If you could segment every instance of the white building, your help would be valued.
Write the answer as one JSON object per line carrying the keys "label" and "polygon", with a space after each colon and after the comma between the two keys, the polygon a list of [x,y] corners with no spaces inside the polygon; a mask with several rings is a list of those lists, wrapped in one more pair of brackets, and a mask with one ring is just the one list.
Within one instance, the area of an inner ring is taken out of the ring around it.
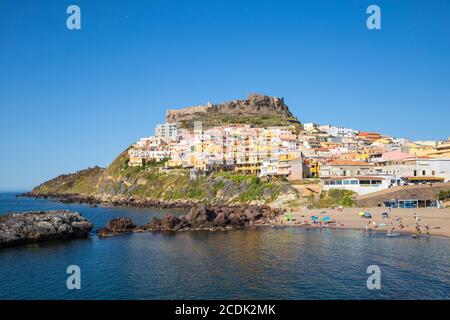
{"label": "white building", "polygon": [[172,123],[166,123],[162,124],[157,124],[155,128],[155,137],[162,138],[166,140],[172,140],[176,139],[178,132],[178,130],[176,124]]}
{"label": "white building", "polygon": [[406,160],[404,162],[405,165],[409,165],[413,167],[412,174],[411,173],[412,180],[422,177],[426,177],[430,178],[435,177],[437,179],[430,179],[433,180],[442,180],[446,182],[450,181],[450,158],[414,158],[416,159]]}
{"label": "white building", "polygon": [[328,125],[321,125],[318,130],[326,132],[330,135],[334,137],[352,137],[357,135],[359,131],[349,128],[343,127],[339,127]]}
{"label": "white building", "polygon": [[398,184],[399,182],[397,178],[392,176],[354,176],[352,177],[334,177],[326,178],[322,180],[322,184],[323,190],[327,191],[333,189],[349,190],[361,195],[367,194],[387,189],[392,186]]}
{"label": "white building", "polygon": [[440,182],[446,182],[450,181],[450,158],[411,158],[397,161],[389,161],[383,164],[375,166],[373,171],[375,174],[394,175],[409,183]]}
{"label": "white building", "polygon": [[303,126],[304,130],[309,132],[318,131],[319,126],[317,124],[313,123],[304,123]]}
{"label": "white building", "polygon": [[360,161],[338,160],[334,161],[320,166],[320,177],[328,178],[329,177],[335,177],[358,176],[362,176],[369,175],[373,173],[374,166],[372,163],[368,163]]}

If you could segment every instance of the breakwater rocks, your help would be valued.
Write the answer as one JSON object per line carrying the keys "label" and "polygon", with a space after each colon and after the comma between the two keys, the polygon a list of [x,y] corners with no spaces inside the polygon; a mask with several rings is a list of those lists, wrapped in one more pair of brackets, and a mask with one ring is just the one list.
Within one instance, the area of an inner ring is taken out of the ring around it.
{"label": "breakwater rocks", "polygon": [[256,224],[260,225],[269,224],[271,220],[284,212],[278,209],[273,209],[267,206],[246,205],[240,206],[208,206],[201,204],[192,207],[189,214],[177,217],[172,215],[165,215],[162,219],[154,217],[151,222],[141,226],[136,226],[130,218],[116,218],[111,220],[106,227],[98,230],[98,236],[109,236],[123,233],[134,232],[167,231],[211,230],[209,231],[232,229]]}
{"label": "breakwater rocks", "polygon": [[42,211],[38,212],[10,213],[6,215],[0,216],[0,246],[9,246],[53,240],[59,240],[86,237],[93,227],[92,223],[77,212],[63,211]]}

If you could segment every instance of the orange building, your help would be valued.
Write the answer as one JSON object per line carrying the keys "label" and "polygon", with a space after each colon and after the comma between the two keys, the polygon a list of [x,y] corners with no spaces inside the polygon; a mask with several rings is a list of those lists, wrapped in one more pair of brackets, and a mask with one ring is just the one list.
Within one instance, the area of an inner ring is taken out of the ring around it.
{"label": "orange building", "polygon": [[373,142],[379,139],[381,139],[381,135],[379,133],[373,132],[359,132],[357,136],[363,139],[368,140]]}

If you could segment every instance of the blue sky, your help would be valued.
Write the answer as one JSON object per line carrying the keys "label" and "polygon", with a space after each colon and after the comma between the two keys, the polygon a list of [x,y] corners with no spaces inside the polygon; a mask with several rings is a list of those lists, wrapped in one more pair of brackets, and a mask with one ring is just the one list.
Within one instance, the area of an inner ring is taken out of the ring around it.
{"label": "blue sky", "polygon": [[[152,134],[154,124],[163,121],[166,109],[246,97],[251,92],[285,97],[285,101],[302,122],[329,123],[416,139],[443,139],[450,135],[448,124],[450,115],[450,2],[445,0],[421,1],[359,1],[355,0],[275,1],[226,0],[190,1],[159,0],[137,1],[42,1],[0,0],[0,190],[26,190],[54,176],[96,165],[105,166],[126,147],[140,137]],[[366,27],[366,8],[371,4],[380,5],[382,15],[382,30],[369,31]],[[66,28],[66,7],[75,3],[81,7],[82,30],[70,31]]]}

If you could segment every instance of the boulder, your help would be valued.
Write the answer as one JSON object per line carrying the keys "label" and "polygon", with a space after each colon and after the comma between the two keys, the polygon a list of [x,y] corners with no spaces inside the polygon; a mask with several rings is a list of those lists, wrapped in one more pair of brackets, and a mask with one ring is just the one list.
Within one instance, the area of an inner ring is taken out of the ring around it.
{"label": "boulder", "polygon": [[202,204],[201,205],[195,206],[192,207],[187,217],[187,219],[192,225],[201,226],[212,224],[216,216],[215,209],[214,207],[211,209],[206,206],[207,205]]}
{"label": "boulder", "polygon": [[115,218],[109,221],[109,222],[106,228],[112,232],[117,233],[131,232],[136,226],[130,218],[126,218],[120,217],[122,218]]}
{"label": "boulder", "polygon": [[181,228],[180,219],[171,215],[166,215],[162,220],[162,225],[161,223],[162,229],[162,230],[167,231],[174,230],[176,226],[178,228],[175,230],[179,230]]}
{"label": "boulder", "polygon": [[216,216],[213,222],[213,225],[216,227],[221,227],[226,225],[228,221],[228,213],[224,211],[220,211]]}
{"label": "boulder", "polygon": [[100,228],[97,232],[99,236],[108,236],[118,234],[131,232],[135,230],[136,226],[130,218],[121,217],[119,218],[115,218],[109,221],[106,227],[104,228]]}
{"label": "boulder", "polygon": [[93,228],[93,224],[87,219],[83,217],[80,213],[67,211],[43,211],[37,212],[11,213],[0,217],[0,246],[9,246],[53,240],[57,240],[86,237]]}

